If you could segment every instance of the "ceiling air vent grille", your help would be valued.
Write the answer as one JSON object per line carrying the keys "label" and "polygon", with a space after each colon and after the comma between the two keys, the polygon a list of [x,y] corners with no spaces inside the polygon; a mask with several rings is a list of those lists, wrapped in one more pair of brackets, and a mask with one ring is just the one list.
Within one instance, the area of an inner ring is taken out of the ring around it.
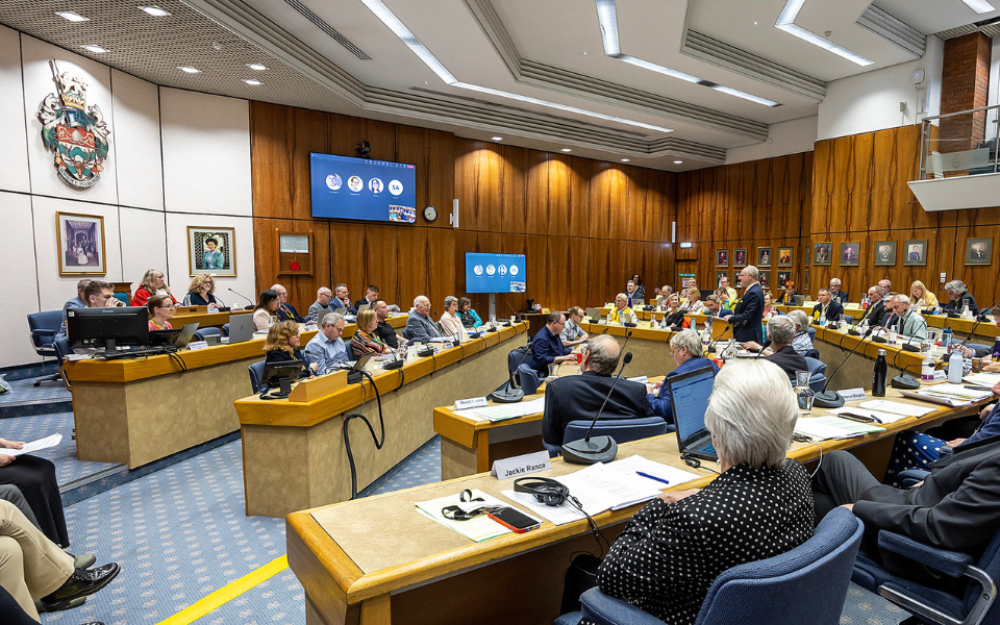
{"label": "ceiling air vent grille", "polygon": [[329,36],[336,41],[361,60],[371,60],[371,57],[359,48],[342,34],[331,26],[298,0],[284,0],[287,4]]}

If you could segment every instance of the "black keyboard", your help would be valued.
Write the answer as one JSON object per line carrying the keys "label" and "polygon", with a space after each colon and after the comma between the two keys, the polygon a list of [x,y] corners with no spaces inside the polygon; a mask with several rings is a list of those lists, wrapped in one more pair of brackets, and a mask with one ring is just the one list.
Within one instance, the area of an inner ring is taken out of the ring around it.
{"label": "black keyboard", "polygon": [[699,453],[717,455],[714,445],[710,443],[699,450]]}
{"label": "black keyboard", "polygon": [[177,351],[176,348],[165,346],[158,346],[156,347],[146,347],[121,350],[106,350],[94,353],[93,357],[98,359],[111,360],[146,357],[164,354]]}

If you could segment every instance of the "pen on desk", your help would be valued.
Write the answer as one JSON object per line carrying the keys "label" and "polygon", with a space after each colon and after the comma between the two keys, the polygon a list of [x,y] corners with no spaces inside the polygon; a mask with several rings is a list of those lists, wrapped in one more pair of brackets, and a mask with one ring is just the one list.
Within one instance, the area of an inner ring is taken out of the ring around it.
{"label": "pen on desk", "polygon": [[643,477],[669,485],[669,481],[649,474],[643,472],[637,471],[636,474]]}

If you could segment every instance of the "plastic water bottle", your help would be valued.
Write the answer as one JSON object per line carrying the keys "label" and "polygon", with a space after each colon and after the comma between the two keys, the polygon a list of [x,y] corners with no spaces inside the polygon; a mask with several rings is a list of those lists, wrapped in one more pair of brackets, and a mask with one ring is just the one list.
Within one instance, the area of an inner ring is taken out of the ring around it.
{"label": "plastic water bottle", "polygon": [[872,395],[876,397],[884,397],[886,393],[887,368],[886,353],[886,349],[879,349],[877,358],[873,373]]}
{"label": "plastic water bottle", "polygon": [[945,351],[945,353],[950,353],[953,332],[951,326],[945,328],[942,334],[942,347]]}
{"label": "plastic water bottle", "polygon": [[962,319],[971,319],[972,317],[971,313],[969,309],[968,303],[966,303],[963,307],[961,314]]}
{"label": "plastic water bottle", "polygon": [[710,318],[706,324],[705,328],[702,332],[701,340],[703,347],[703,351],[707,351],[707,349],[711,342],[711,320]]}
{"label": "plastic water bottle", "polygon": [[995,341],[992,351],[992,360],[995,362],[1000,362],[1000,336],[998,336]]}
{"label": "plastic water bottle", "polygon": [[929,355],[924,357],[921,367],[921,380],[925,382],[933,381],[935,368],[933,359]]}
{"label": "plastic water bottle", "polygon": [[960,384],[962,381],[964,366],[964,360],[960,350],[957,349],[952,352],[948,362],[949,370],[948,377],[948,381],[953,384]]}

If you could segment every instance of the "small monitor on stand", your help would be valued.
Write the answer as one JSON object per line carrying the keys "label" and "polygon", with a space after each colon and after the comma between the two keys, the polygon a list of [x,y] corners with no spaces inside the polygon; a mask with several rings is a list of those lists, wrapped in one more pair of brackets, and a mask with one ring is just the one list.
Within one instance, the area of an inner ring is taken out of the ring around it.
{"label": "small monitor on stand", "polygon": [[291,381],[298,379],[300,373],[304,367],[304,362],[301,360],[294,360],[290,361],[285,361],[267,362],[264,368],[261,383],[264,390],[261,394],[262,398],[275,384],[279,387],[279,392],[271,397],[280,399],[288,397],[291,391]]}
{"label": "small monitor on stand", "polygon": [[71,308],[67,310],[67,328],[70,347],[74,349],[81,347],[111,350],[124,346],[143,346],[151,344],[148,327],[149,315],[146,307],[102,307],[100,308]]}

